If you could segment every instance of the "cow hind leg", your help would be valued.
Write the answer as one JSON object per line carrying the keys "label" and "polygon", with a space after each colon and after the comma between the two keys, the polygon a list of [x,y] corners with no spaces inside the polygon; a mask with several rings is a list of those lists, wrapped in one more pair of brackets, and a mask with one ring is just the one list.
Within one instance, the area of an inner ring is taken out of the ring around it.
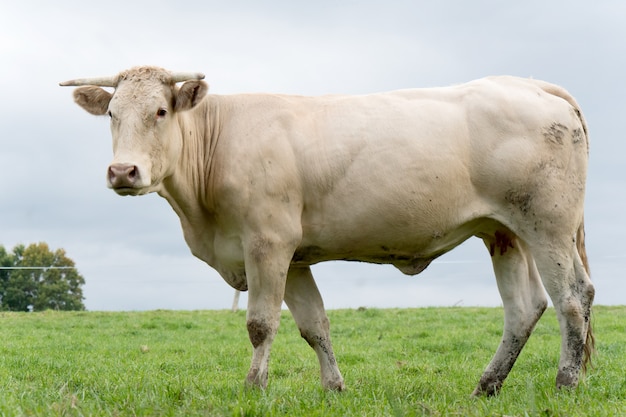
{"label": "cow hind leg", "polygon": [[495,355],[487,367],[472,395],[493,395],[498,392],[539,319],[547,307],[547,301],[534,260],[523,243],[508,231],[501,231],[492,236],[482,238],[490,251],[494,270],[505,313],[503,336]]}
{"label": "cow hind leg", "polygon": [[587,358],[590,340],[590,314],[595,291],[575,243],[570,239],[554,240],[530,247],[535,259],[545,287],[553,302],[559,323],[562,340],[559,365],[559,369],[556,380],[557,388],[577,386],[580,372]]}
{"label": "cow hind leg", "polygon": [[288,274],[285,292],[285,301],[294,318],[302,336],[317,354],[320,365],[322,386],[327,389],[340,391],[345,389],[344,381],[336,362],[331,343],[329,327],[329,321],[326,314],[321,296],[315,283],[309,267],[292,267]]}

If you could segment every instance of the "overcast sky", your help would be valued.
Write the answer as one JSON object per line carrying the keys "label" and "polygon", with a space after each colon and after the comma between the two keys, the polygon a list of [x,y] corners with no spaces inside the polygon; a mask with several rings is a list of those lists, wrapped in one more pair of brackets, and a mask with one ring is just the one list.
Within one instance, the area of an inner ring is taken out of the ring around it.
{"label": "overcast sky", "polygon": [[[178,219],[165,200],[155,195],[121,198],[105,187],[105,173],[112,156],[108,119],[91,116],[72,102],[72,88],[60,88],[57,83],[71,78],[112,75],[131,66],[150,64],[173,70],[204,72],[212,93],[273,92],[315,95],[329,93],[361,94],[400,88],[442,86],[496,74],[530,76],[563,85],[578,99],[589,124],[591,136],[591,158],[586,205],[587,247],[599,304],[626,304],[626,289],[624,244],[626,193],[624,121],[626,117],[626,4],[622,0],[562,1],[529,0],[522,2],[483,1],[248,1],[110,1],[94,3],[64,0],[0,2],[0,244],[11,250],[15,244],[46,241],[53,249],[64,248],[86,280],[85,303],[89,310],[199,309],[230,308],[234,291],[213,270],[192,256],[184,242]],[[423,274],[407,277],[392,267],[336,262],[315,266],[313,270],[328,308],[369,306],[398,307],[437,305],[501,305],[488,254],[478,239],[471,240],[433,263]]]}

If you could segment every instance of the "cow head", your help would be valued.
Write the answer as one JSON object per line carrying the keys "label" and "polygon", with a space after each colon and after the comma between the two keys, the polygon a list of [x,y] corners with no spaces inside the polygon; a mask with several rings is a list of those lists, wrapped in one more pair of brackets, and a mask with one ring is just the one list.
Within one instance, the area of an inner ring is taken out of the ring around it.
{"label": "cow head", "polygon": [[[182,146],[182,134],[177,113],[193,108],[202,100],[208,90],[207,84],[200,80],[204,78],[204,74],[174,73],[155,67],[136,67],[121,73],[114,77],[74,80],[61,83],[62,86],[82,86],[74,91],[74,98],[77,104],[90,113],[96,115],[106,115],[110,117],[114,156],[107,172],[107,185],[120,195],[140,195],[158,190],[164,178],[172,174],[178,161]],[[112,93],[100,87],[111,87],[115,89]],[[175,83],[186,81],[179,89]]]}

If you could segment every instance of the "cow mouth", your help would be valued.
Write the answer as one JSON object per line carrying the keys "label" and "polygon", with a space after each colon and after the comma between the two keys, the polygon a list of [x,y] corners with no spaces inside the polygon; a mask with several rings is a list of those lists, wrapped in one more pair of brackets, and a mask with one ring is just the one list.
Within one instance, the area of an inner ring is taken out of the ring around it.
{"label": "cow mouth", "polygon": [[116,187],[112,189],[115,193],[121,196],[136,196],[141,195],[146,193],[146,189],[144,188],[126,187]]}

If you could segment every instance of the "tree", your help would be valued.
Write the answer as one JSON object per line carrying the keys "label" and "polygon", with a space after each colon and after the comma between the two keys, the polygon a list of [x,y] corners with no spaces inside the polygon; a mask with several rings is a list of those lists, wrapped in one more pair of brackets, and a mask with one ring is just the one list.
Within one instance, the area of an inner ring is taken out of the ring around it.
{"label": "tree", "polygon": [[0,302],[2,309],[16,311],[38,311],[50,309],[59,310],[84,310],[82,287],[85,283],[84,279],[78,272],[73,261],[67,257],[63,248],[52,252],[46,243],[38,243],[27,246],[19,245],[15,246],[12,254],[6,252],[4,248],[0,245],[0,266],[9,267],[14,269],[0,269]]}
{"label": "tree", "polygon": [[0,246],[0,294],[4,296],[10,274],[10,270],[3,268],[6,268],[14,266],[14,256],[11,254],[6,252],[5,248],[2,246]]}

